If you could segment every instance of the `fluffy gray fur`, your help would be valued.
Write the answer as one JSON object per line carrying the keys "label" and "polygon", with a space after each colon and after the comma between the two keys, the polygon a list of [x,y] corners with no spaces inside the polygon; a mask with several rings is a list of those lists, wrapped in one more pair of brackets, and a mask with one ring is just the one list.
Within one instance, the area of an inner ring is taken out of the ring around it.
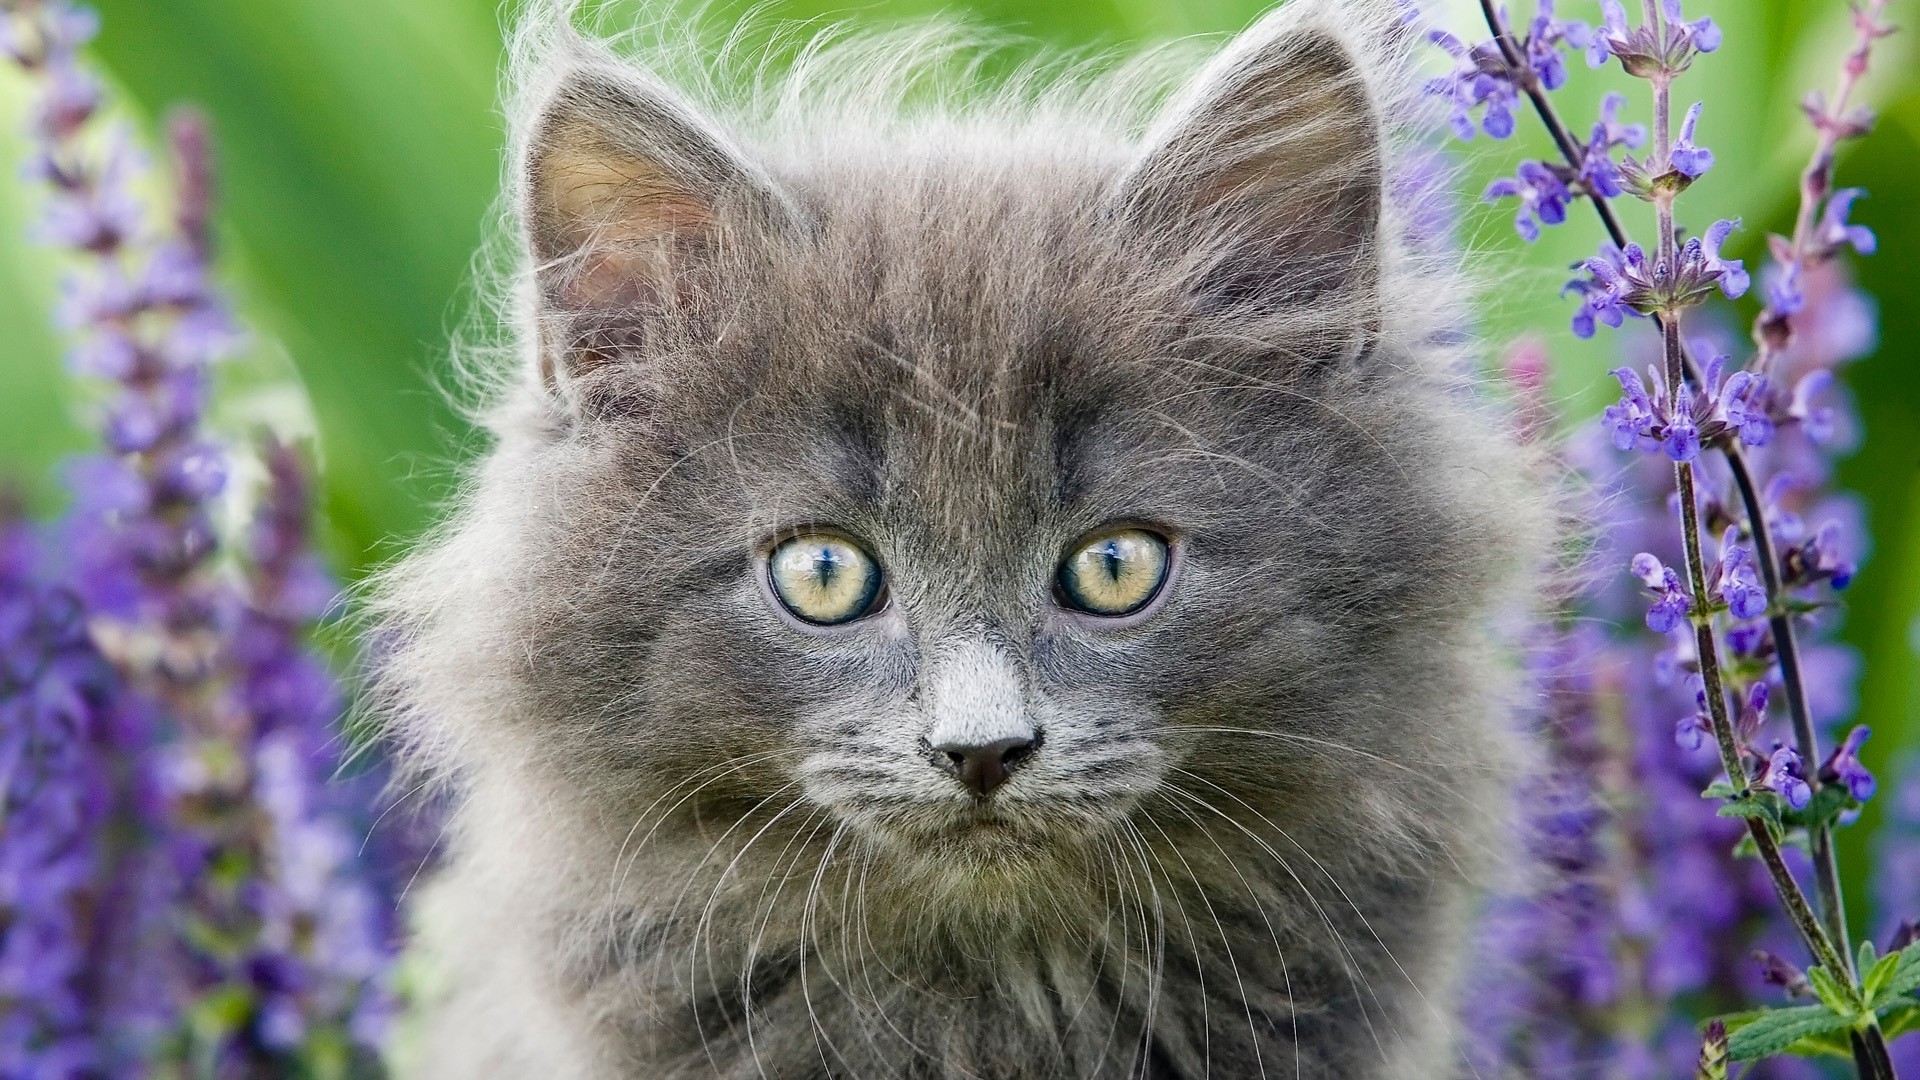
{"label": "fluffy gray fur", "polygon": [[[510,188],[524,250],[521,364],[489,415],[494,442],[446,526],[379,582],[384,703],[412,758],[455,793],[447,858],[415,918],[442,987],[428,1004],[417,1075],[432,1078],[670,1078],[1433,1077],[1450,1073],[1450,986],[1475,881],[1488,870],[1516,752],[1505,722],[1511,680],[1492,623],[1531,596],[1548,518],[1522,451],[1462,373],[1458,270],[1407,241],[1391,165],[1413,105],[1389,4],[1301,0],[1255,25],[1169,96],[1154,64],[1018,78],[1007,89],[950,100],[917,91],[930,49],[899,38],[821,46],[747,103],[696,102],[549,12],[522,37]],[[860,539],[885,567],[891,596],[878,614],[832,629],[801,624],[769,599],[763,557],[781,535],[819,524]],[[1173,579],[1143,616],[1108,621],[1064,610],[1050,584],[1072,541],[1109,522],[1147,523],[1175,540]],[[927,734],[959,728],[1040,732],[1042,746],[989,801],[978,801],[927,756]]]}

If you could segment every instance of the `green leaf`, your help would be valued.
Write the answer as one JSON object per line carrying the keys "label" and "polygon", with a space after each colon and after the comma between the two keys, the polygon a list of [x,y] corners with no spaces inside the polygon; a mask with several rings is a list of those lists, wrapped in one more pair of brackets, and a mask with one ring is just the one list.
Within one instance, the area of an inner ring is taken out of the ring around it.
{"label": "green leaf", "polygon": [[1716,809],[1718,816],[1731,818],[1760,819],[1776,825],[1781,819],[1781,811],[1767,796],[1755,796],[1749,798],[1729,800]]}
{"label": "green leaf", "polygon": [[1846,1029],[1852,1025],[1850,1019],[1835,1012],[1824,1005],[1814,1005],[1767,1010],[1756,1014],[1740,1014],[1742,1022],[1736,1031],[1733,1017],[1726,1018],[1730,1032],[1729,1051],[1733,1060],[1750,1061],[1780,1053],[1804,1039]]}
{"label": "green leaf", "polygon": [[1715,781],[1700,793],[1703,799],[1731,799],[1735,794],[1735,789],[1729,781],[1723,779]]}
{"label": "green leaf", "polygon": [[1878,1009],[1896,1003],[1900,997],[1920,986],[1920,942],[1880,959],[1866,979],[1866,995],[1873,1008]]}
{"label": "green leaf", "polygon": [[[1850,1040],[1845,1028],[1803,1036],[1776,1053],[1804,1057],[1832,1056],[1851,1060],[1852,1052]],[[1720,1018],[1727,1026],[1730,1032],[1747,1027],[1776,1010],[1761,1009],[1728,1015]]]}
{"label": "green leaf", "polygon": [[1881,1012],[1880,1021],[1884,1036],[1889,1040],[1920,1027],[1920,1003],[1905,1001]]}
{"label": "green leaf", "polygon": [[1837,1014],[1848,1015],[1852,1013],[1850,996],[1846,988],[1822,967],[1816,966],[1807,970],[1808,982],[1821,1002]]}
{"label": "green leaf", "polygon": [[1858,967],[1863,973],[1862,982],[1863,994],[1869,1002],[1875,1001],[1885,986],[1889,984],[1896,972],[1900,960],[1899,953],[1876,959],[1872,958],[1871,942],[1863,942]]}

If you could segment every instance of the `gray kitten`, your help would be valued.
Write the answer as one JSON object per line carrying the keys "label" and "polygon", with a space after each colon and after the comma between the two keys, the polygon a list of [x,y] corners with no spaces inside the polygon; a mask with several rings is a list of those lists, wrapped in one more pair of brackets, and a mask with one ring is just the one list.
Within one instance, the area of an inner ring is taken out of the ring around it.
{"label": "gray kitten", "polygon": [[1414,109],[1390,5],[1307,1],[1264,18],[1171,96],[1154,94],[1150,66],[1024,82],[955,104],[915,90],[925,49],[896,39],[813,51],[751,106],[702,108],[634,64],[550,21],[527,38],[511,189],[525,246],[522,367],[489,419],[496,440],[450,523],[381,582],[379,608],[390,648],[381,683],[402,741],[456,796],[447,861],[416,916],[441,985],[428,1003],[417,1073],[432,1078],[974,1078],[1433,1077],[1451,1073],[1450,994],[1475,880],[1490,867],[1516,749],[1504,721],[1511,682],[1492,622],[1531,595],[1548,516],[1523,451],[1462,375],[1457,268],[1409,238],[1391,148]]}

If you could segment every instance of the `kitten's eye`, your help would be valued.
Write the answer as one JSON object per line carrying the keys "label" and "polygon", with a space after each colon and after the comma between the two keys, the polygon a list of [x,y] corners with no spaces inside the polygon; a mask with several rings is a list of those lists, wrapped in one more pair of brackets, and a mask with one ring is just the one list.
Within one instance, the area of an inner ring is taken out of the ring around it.
{"label": "kitten's eye", "polygon": [[820,533],[797,536],[780,543],[769,556],[769,579],[776,597],[791,613],[808,622],[823,625],[834,625],[851,621],[873,610],[881,594],[882,576],[877,562],[853,542],[835,535]]}
{"label": "kitten's eye", "polygon": [[1123,529],[1098,536],[1085,543],[1062,563],[1058,572],[1058,585],[1062,598],[1072,607],[1096,615],[1115,617],[1131,614],[1146,606],[1159,592],[1166,579],[1169,562],[1168,544],[1163,537],[1141,529]]}

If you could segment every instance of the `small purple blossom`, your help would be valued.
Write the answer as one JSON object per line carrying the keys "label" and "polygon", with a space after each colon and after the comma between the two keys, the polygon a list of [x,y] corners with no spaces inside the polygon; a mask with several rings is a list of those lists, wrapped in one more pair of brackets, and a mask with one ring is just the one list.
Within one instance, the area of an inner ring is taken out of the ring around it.
{"label": "small purple blossom", "polygon": [[1827,442],[1832,436],[1835,429],[1835,413],[1831,407],[1816,405],[1815,400],[1833,384],[1833,374],[1829,368],[1816,368],[1802,376],[1795,384],[1787,411],[1788,418],[1797,423],[1808,439],[1817,444]]}
{"label": "small purple blossom", "polygon": [[[1729,299],[1737,299],[1746,292],[1751,282],[1741,260],[1723,260],[1720,250],[1728,236],[1739,226],[1739,220],[1718,220],[1707,231],[1698,248],[1698,274],[1717,283],[1724,296]],[[1683,249],[1680,273],[1684,276],[1689,270],[1688,251]],[[1687,247],[1692,248],[1693,241],[1689,241]]]}
{"label": "small purple blossom", "polygon": [[1746,291],[1750,281],[1741,261],[1723,259],[1719,248],[1738,223],[1724,219],[1712,226],[1704,237],[1689,238],[1679,249],[1675,267],[1651,258],[1637,243],[1622,248],[1603,242],[1597,256],[1580,264],[1586,275],[1573,279],[1561,291],[1579,294],[1582,302],[1571,323],[1577,337],[1592,337],[1597,322],[1618,328],[1625,316],[1675,312],[1698,304],[1716,289],[1731,300]]}
{"label": "small purple blossom", "polygon": [[1497,179],[1490,184],[1482,198],[1487,201],[1509,197],[1518,197],[1520,201],[1515,220],[1515,230],[1528,242],[1538,241],[1541,225],[1560,225],[1566,220],[1567,208],[1573,197],[1566,184],[1551,167],[1536,161],[1523,161],[1519,167],[1517,177]]}
{"label": "small purple blossom", "polygon": [[1587,276],[1573,278],[1562,290],[1562,295],[1572,291],[1581,297],[1581,304],[1572,319],[1572,329],[1576,336],[1589,339],[1595,333],[1596,323],[1618,329],[1627,316],[1640,317],[1644,315],[1635,302],[1641,298],[1646,280],[1647,259],[1644,249],[1630,242],[1624,249],[1604,241],[1597,257],[1588,259],[1581,264]]}
{"label": "small purple blossom", "polygon": [[1625,102],[1624,97],[1616,93],[1608,93],[1603,100],[1600,119],[1594,124],[1587,143],[1581,153],[1579,179],[1587,193],[1602,198],[1618,197],[1623,192],[1621,168],[1613,161],[1613,152],[1618,147],[1637,148],[1644,143],[1647,134],[1644,125],[1618,123],[1618,112]]}
{"label": "small purple blossom", "polygon": [[1830,520],[1823,523],[1809,539],[1787,548],[1782,557],[1784,582],[1790,587],[1798,588],[1825,582],[1837,590],[1846,589],[1856,572],[1855,564],[1842,554],[1842,530],[1839,522]]}
{"label": "small purple blossom", "polygon": [[1711,151],[1693,143],[1697,123],[1704,103],[1695,103],[1689,110],[1683,122],[1680,133],[1669,149],[1669,157],[1674,169],[1690,179],[1696,179],[1705,174],[1712,167],[1714,159]]}
{"label": "small purple blossom", "polygon": [[1470,48],[1453,35],[1436,29],[1429,34],[1429,39],[1456,59],[1454,69],[1446,75],[1429,81],[1426,87],[1427,93],[1445,98],[1450,104],[1450,123],[1456,136],[1463,140],[1471,140],[1477,131],[1471,114],[1474,109],[1484,109],[1478,128],[1495,139],[1505,139],[1513,134],[1519,93],[1497,48],[1491,42]]}
{"label": "small purple blossom", "polygon": [[1496,139],[1507,139],[1514,132],[1520,95],[1532,86],[1549,92],[1563,86],[1568,76],[1563,52],[1587,48],[1592,33],[1584,21],[1556,18],[1553,0],[1540,0],[1536,13],[1523,34],[1514,34],[1519,50],[1521,67],[1515,70],[1496,41],[1485,41],[1471,46],[1443,30],[1430,31],[1427,39],[1447,52],[1454,60],[1452,71],[1427,83],[1426,92],[1449,101],[1451,126],[1459,139],[1470,140],[1477,133],[1472,111],[1483,110],[1477,129]]}
{"label": "small purple blossom", "polygon": [[1856,725],[1821,767],[1819,775],[1823,782],[1844,785],[1852,799],[1862,803],[1872,798],[1877,786],[1874,776],[1859,760],[1858,749],[1870,734],[1870,729],[1864,725]]}
{"label": "small purple blossom", "polygon": [[1539,0],[1536,16],[1529,25],[1523,46],[1529,67],[1544,89],[1550,91],[1559,89],[1566,82],[1567,74],[1562,51],[1572,49],[1586,49],[1591,39],[1591,28],[1583,21],[1556,19],[1553,0]]}
{"label": "small purple blossom", "polygon": [[1645,618],[1648,628],[1659,634],[1670,633],[1684,624],[1691,609],[1690,598],[1678,574],[1652,554],[1643,552],[1635,556],[1630,564],[1632,572],[1657,599],[1647,611]]}
{"label": "small purple blossom", "polygon": [[1802,773],[1802,764],[1798,754],[1790,748],[1777,745],[1764,762],[1759,776],[1755,778],[1753,785],[1757,789],[1771,791],[1779,795],[1794,810],[1804,809],[1811,801],[1812,792]]}
{"label": "small purple blossom", "polygon": [[1674,737],[1676,745],[1685,750],[1696,751],[1702,748],[1711,735],[1709,719],[1696,711],[1676,723]]}
{"label": "small purple blossom", "polygon": [[1752,548],[1735,542],[1731,529],[1722,544],[1723,556],[1712,572],[1710,587],[1716,586],[1721,600],[1726,603],[1735,618],[1745,620],[1758,619],[1766,613],[1768,601]]}
{"label": "small purple blossom", "polygon": [[1845,188],[1834,192],[1829,198],[1816,230],[1816,243],[1822,253],[1828,257],[1849,245],[1861,256],[1871,256],[1877,251],[1877,238],[1873,231],[1866,226],[1851,224],[1848,219],[1854,202],[1866,193],[1863,188]]}

